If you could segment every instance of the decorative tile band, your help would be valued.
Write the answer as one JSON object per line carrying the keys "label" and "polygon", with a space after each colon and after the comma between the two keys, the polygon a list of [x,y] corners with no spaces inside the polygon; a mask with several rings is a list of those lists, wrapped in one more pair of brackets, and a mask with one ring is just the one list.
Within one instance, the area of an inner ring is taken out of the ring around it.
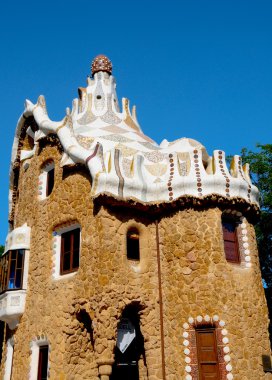
{"label": "decorative tile band", "polygon": [[169,158],[170,170],[169,177],[167,185],[168,187],[169,197],[169,201],[172,201],[173,199],[173,192],[172,181],[174,177],[174,163],[173,154],[169,154]]}
{"label": "decorative tile band", "polygon": [[184,330],[183,335],[183,342],[186,366],[185,367],[185,380],[199,380],[199,373],[197,353],[195,328],[200,327],[213,327],[216,329],[217,351],[219,368],[220,376],[220,380],[231,380],[234,378],[231,372],[232,368],[230,361],[231,360],[230,356],[229,340],[227,336],[228,332],[225,327],[225,321],[221,320],[218,315],[214,315],[211,317],[208,315],[203,316],[199,315],[195,318],[191,317],[183,325]]}

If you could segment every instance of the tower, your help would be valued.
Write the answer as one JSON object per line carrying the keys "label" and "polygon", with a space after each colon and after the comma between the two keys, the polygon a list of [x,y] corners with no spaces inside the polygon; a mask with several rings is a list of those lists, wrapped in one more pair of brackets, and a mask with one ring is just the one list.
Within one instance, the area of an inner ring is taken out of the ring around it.
{"label": "tower", "polygon": [[99,55],[92,63],[92,77],[88,79],[87,88],[79,88],[79,97],[60,122],[50,121],[44,99],[41,95],[35,105],[27,99],[24,111],[18,122],[12,152],[10,176],[10,229],[1,263],[0,319],[6,323],[4,347],[1,370],[5,380],[46,378],[72,380],[94,379],[98,380],[135,379],[192,380],[212,378],[218,380],[271,378],[271,374],[263,372],[262,356],[270,356],[267,309],[261,282],[254,226],[259,209],[257,188],[251,183],[247,164],[243,166],[239,156],[234,156],[229,169],[223,151],[217,149],[210,157],[203,145],[191,138],[182,138],[169,143],[165,140],[159,145],[144,134],[137,121],[135,107],[130,111],[128,99],[123,99],[120,111],[110,59]]}

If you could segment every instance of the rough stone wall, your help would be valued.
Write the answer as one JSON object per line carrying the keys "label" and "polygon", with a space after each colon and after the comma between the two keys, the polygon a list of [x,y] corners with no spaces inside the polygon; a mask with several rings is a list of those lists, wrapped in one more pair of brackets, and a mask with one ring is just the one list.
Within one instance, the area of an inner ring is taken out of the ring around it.
{"label": "rough stone wall", "polygon": [[249,246],[252,253],[252,268],[240,268],[240,265],[228,263],[225,259],[221,223],[221,210],[215,208],[201,211],[191,210],[181,211],[171,216],[171,220],[163,219],[160,224],[160,245],[162,254],[163,290],[166,339],[165,338],[167,379],[172,380],[185,377],[184,361],[185,357],[183,342],[184,323],[188,322],[189,317],[218,315],[226,323],[225,327],[228,333],[233,379],[245,380],[264,379],[272,378],[272,374],[264,374],[262,364],[262,355],[270,355],[270,350],[267,327],[268,323],[266,303],[262,286],[258,260],[254,228],[248,223]]}
{"label": "rough stone wall", "polygon": [[[60,166],[60,153],[56,147],[47,146],[35,155],[26,171],[22,167],[19,182],[19,197],[15,212],[15,228],[26,222],[32,228],[27,298],[25,311],[17,328],[14,332],[14,352],[12,380],[28,379],[31,359],[30,343],[38,337],[46,337],[50,345],[50,378],[61,380],[99,379],[99,374],[106,373],[114,358],[113,352],[116,341],[116,328],[125,307],[133,302],[140,315],[141,331],[145,339],[146,368],[143,358],[139,362],[141,380],[162,380],[161,360],[158,276],[155,222],[135,211],[94,205],[90,195],[91,180],[84,171],[63,177],[63,170]],[[254,254],[253,268],[240,270],[239,266],[228,264],[224,257],[221,224],[221,211],[217,208],[206,210],[185,210],[163,217],[159,222],[160,249],[161,253],[165,344],[166,380],[186,379],[183,341],[184,323],[191,317],[207,314],[216,314],[225,320],[229,335],[234,378],[241,380],[272,378],[262,372],[261,355],[269,353],[269,345],[267,333],[267,313],[261,282],[253,226],[248,226],[251,250]],[[52,278],[53,266],[52,232],[67,222],[78,222],[81,228],[80,268],[75,275],[57,280]],[[45,200],[38,200],[38,179],[43,163],[52,158],[55,163],[55,184],[52,194]],[[139,228],[141,260],[139,264],[126,259],[126,231],[133,226]],[[87,330],[79,317],[85,310],[92,320],[92,331]],[[3,377],[6,350],[4,350],[0,376]]]}

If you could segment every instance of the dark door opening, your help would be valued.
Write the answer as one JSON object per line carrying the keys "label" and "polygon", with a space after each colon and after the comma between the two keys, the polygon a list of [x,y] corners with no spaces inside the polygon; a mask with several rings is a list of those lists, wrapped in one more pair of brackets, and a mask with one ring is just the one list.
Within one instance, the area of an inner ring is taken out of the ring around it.
{"label": "dark door opening", "polygon": [[[123,344],[117,344],[115,348],[115,361],[112,370],[112,374],[109,380],[139,380],[139,375],[138,362],[141,357],[145,364],[144,343],[144,339],[141,333],[138,312],[132,307],[128,307],[124,312],[121,320],[118,326],[118,339],[120,336],[120,329],[123,329],[125,324],[130,325],[130,332],[125,332],[123,330],[124,334],[127,334],[123,341]],[[129,340],[128,335],[131,334]],[[125,342],[126,340],[127,344]]]}

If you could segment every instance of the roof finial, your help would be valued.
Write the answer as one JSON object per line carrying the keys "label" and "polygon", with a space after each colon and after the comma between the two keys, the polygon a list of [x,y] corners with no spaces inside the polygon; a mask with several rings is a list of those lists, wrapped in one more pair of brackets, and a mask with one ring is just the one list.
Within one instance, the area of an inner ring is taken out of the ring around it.
{"label": "roof finial", "polygon": [[100,71],[102,71],[107,72],[110,76],[112,73],[112,64],[110,60],[104,55],[99,55],[95,57],[92,63],[92,76],[94,76],[94,74]]}

